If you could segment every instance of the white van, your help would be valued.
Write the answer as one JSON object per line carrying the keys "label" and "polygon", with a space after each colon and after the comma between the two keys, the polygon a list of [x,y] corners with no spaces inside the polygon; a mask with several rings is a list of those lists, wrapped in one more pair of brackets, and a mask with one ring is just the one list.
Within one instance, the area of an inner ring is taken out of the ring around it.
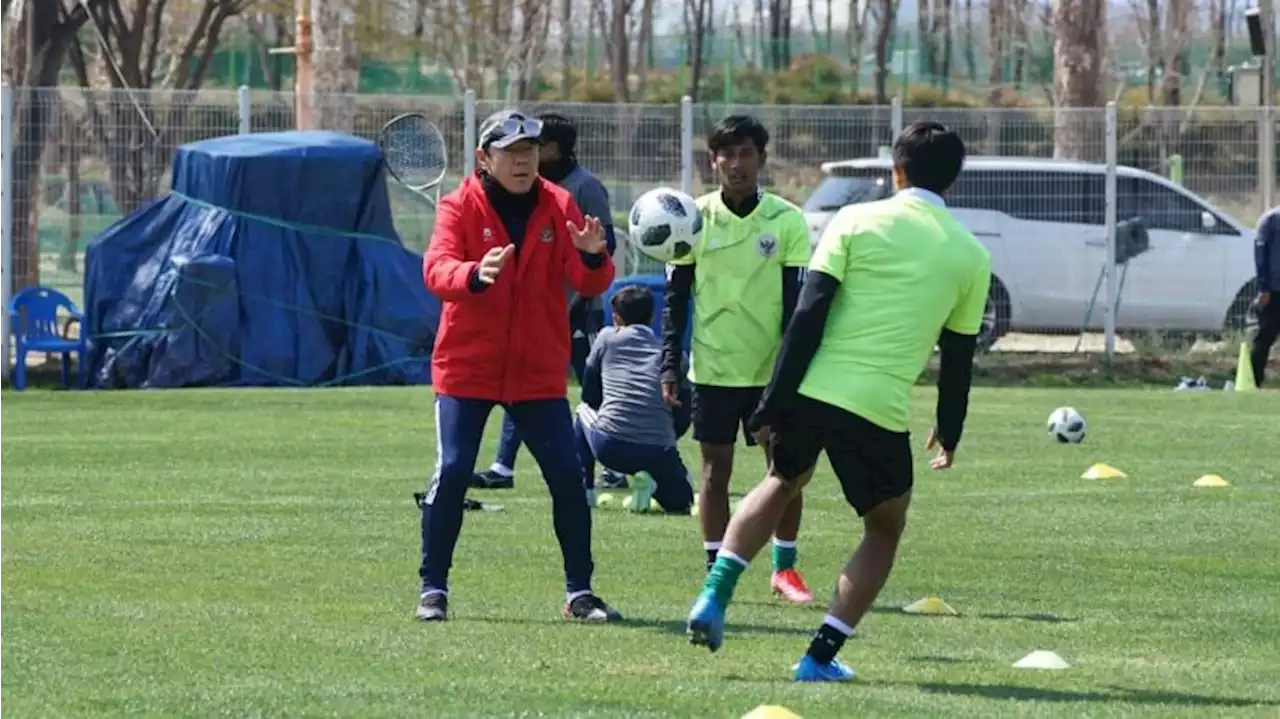
{"label": "white van", "polygon": [[[944,197],[953,213],[991,252],[993,280],[983,344],[988,346],[1009,330],[1080,330],[1099,281],[1105,250],[1105,165],[1087,162],[978,156],[967,158],[960,178]],[[1142,217],[1149,232],[1150,249],[1129,260],[1117,316],[1117,329],[1171,332],[1213,332],[1246,326],[1254,293],[1253,231],[1175,183],[1152,173],[1120,165],[1117,174],[1117,221]],[[803,206],[814,244],[836,212],[847,205],[881,199],[892,194],[891,160],[885,157],[823,163],[824,180]],[[1098,330],[1104,325],[1106,288],[1100,290],[1087,326]]]}

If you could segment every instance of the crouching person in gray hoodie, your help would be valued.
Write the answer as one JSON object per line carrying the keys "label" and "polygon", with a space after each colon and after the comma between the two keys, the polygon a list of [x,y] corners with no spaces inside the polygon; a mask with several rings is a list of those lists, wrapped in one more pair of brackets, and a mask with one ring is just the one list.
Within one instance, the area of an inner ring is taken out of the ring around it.
{"label": "crouching person in gray hoodie", "polygon": [[582,380],[582,404],[578,407],[574,423],[584,484],[593,507],[595,502],[594,479],[596,461],[611,470],[634,476],[634,488],[627,509],[643,513],[654,499],[668,513],[689,514],[693,503],[693,493],[686,468],[677,449],[677,440],[691,423],[687,386],[673,406],[662,399],[660,363],[662,350],[661,341],[650,325],[654,317],[654,297],[647,288],[632,286],[621,289],[610,298],[614,326],[600,330],[588,356]]}

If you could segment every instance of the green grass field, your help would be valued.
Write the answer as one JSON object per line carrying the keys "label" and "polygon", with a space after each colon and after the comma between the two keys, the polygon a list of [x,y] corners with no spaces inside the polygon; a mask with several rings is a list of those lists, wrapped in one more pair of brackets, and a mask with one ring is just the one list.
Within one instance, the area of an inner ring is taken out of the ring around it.
{"label": "green grass field", "polygon": [[[488,493],[506,512],[469,514],[453,572],[452,621],[424,626],[409,619],[417,593],[418,516],[410,494],[422,487],[434,460],[429,389],[318,391],[203,391],[104,393],[6,392],[3,500],[3,701],[12,716],[295,717],[521,716],[738,717],[760,704],[782,704],[805,717],[1186,716],[1277,716],[1280,712],[1280,474],[1276,462],[1280,395],[1083,390],[977,390],[958,466],[948,473],[928,473],[923,449],[918,454],[916,504],[899,564],[879,604],[841,655],[861,674],[852,686],[796,686],[787,679],[825,609],[785,607],[768,596],[766,556],[741,581],[725,648],[714,656],[685,643],[682,620],[701,583],[703,555],[695,519],[596,512],[597,590],[630,618],[621,626],[576,626],[561,621],[562,579],[546,491],[524,454],[515,491]],[[824,598],[860,530],[824,463],[812,486],[801,543],[801,567]],[[1044,436],[1042,419],[1061,403],[1078,406],[1092,423],[1082,446],[1056,446]],[[940,594],[963,614],[956,618],[912,617],[897,608],[930,593]],[[1036,648],[1054,650],[1074,666],[1066,671],[1015,670],[1009,665]],[[1089,482],[1078,475],[1099,460],[1128,471],[1129,479]],[[761,475],[759,455],[742,450],[737,467],[743,492]],[[918,443],[931,413],[933,393],[921,389],[914,408]],[[1230,489],[1192,489],[1192,480],[1209,471],[1225,476]],[[489,461],[497,428],[496,413],[482,458]]]}

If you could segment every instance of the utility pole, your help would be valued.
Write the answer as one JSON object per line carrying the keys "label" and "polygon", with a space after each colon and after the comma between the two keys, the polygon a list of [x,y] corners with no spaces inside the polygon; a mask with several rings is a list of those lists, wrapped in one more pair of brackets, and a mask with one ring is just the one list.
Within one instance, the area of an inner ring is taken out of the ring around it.
{"label": "utility pole", "polygon": [[1261,159],[1266,162],[1266,177],[1262,189],[1263,211],[1276,206],[1275,188],[1276,180],[1276,131],[1277,113],[1276,103],[1277,65],[1277,49],[1276,18],[1272,0],[1259,0],[1259,8],[1263,25],[1264,53],[1262,60],[1261,74],[1263,79],[1263,92],[1260,99],[1264,108],[1264,124],[1261,142],[1266,151]]}

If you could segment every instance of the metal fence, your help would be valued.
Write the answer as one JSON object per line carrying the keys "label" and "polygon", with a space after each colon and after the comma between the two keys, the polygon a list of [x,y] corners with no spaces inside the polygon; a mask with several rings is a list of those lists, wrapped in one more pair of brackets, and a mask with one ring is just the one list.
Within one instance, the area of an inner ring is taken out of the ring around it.
{"label": "metal fence", "polygon": [[[1130,348],[1126,338],[1156,333],[1216,332],[1248,323],[1253,223],[1272,198],[1278,175],[1274,148],[1265,140],[1276,113],[1264,108],[921,109],[892,106],[813,107],[696,105],[688,100],[678,105],[539,103],[524,108],[530,112],[561,112],[579,124],[579,160],[606,182],[619,227],[634,197],[663,184],[697,194],[715,186],[703,141],[716,120],[734,111],[757,115],[772,133],[764,182],[775,192],[811,210],[815,227],[826,210],[858,197],[859,183],[883,186],[888,172],[876,162],[903,124],[928,117],[958,130],[971,156],[961,181],[948,196],[952,206],[992,251],[996,285],[987,317],[995,350],[1054,352]],[[72,88],[3,88],[3,270],[6,307],[10,290],[37,283],[60,287],[79,300],[84,247],[101,229],[167,190],[174,151],[184,143],[231,134],[294,129],[294,94],[250,91],[113,91]],[[319,95],[314,102],[316,126],[374,139],[382,124],[403,111],[424,112],[439,126],[451,151],[445,192],[473,168],[475,123],[502,106],[468,95],[454,99],[372,95]],[[398,230],[408,246],[423,248],[434,222],[431,206],[391,182],[391,201]],[[1128,248],[1122,240],[1118,265],[1112,265],[1114,226],[1139,216],[1148,227],[1148,247],[1124,262]],[[824,172],[824,162],[864,158],[861,167]],[[657,270],[632,256],[629,271]]]}

